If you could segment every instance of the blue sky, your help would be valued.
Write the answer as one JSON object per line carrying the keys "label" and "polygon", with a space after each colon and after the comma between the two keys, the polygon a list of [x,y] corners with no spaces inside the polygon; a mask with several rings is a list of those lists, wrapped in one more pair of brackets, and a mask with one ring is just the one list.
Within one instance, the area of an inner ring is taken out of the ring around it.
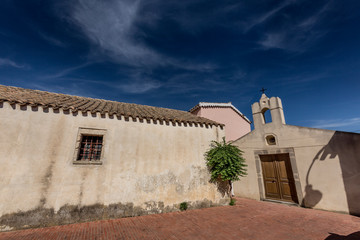
{"label": "blue sky", "polygon": [[268,96],[278,96],[282,99],[287,123],[294,125],[360,132],[360,9],[360,1],[256,0],[233,1],[191,0],[176,1],[168,0],[79,0],[45,1],[1,0],[0,5],[0,84],[112,100],[178,109],[187,111],[200,101],[215,102],[230,102],[251,119],[251,104],[261,97],[260,89],[264,87]]}

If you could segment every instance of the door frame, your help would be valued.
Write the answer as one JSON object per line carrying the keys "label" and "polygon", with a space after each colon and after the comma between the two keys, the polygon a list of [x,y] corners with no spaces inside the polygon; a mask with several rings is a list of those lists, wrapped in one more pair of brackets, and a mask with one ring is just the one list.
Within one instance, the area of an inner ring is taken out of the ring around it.
{"label": "door frame", "polygon": [[257,174],[258,183],[260,196],[260,200],[267,200],[266,196],[265,195],[265,189],[263,177],[261,164],[260,155],[266,155],[281,154],[288,153],[289,155],[292,172],[294,179],[296,192],[299,204],[300,205],[303,201],[303,197],[301,185],[299,177],[294,150],[293,148],[283,148],[279,149],[254,150],[255,159],[255,162]]}

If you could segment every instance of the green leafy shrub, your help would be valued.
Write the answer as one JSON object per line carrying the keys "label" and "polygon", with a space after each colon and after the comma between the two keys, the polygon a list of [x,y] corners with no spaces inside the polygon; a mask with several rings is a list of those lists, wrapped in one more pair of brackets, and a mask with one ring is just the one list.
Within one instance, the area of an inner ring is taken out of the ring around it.
{"label": "green leafy shrub", "polygon": [[206,163],[210,171],[211,175],[211,181],[217,181],[219,180],[224,181],[228,181],[230,186],[229,187],[228,195],[230,196],[231,189],[231,185],[232,181],[240,180],[239,176],[240,177],[247,175],[246,168],[245,160],[242,156],[242,151],[238,147],[226,142],[224,136],[222,142],[212,141],[210,150],[205,153]]}
{"label": "green leafy shrub", "polygon": [[187,210],[188,206],[188,203],[187,202],[184,202],[180,203],[180,210],[183,211]]}
{"label": "green leafy shrub", "polygon": [[237,201],[233,198],[231,198],[229,204],[230,206],[234,206],[236,202]]}

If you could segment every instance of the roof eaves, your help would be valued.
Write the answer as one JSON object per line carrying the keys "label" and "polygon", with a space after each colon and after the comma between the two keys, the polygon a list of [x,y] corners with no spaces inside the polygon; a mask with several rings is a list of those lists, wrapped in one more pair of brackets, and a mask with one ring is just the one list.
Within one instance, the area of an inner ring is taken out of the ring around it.
{"label": "roof eaves", "polygon": [[189,112],[192,112],[198,109],[198,108],[205,107],[229,107],[231,108],[247,121],[249,123],[251,123],[251,121],[240,111],[234,106],[233,106],[231,102],[226,103],[222,103],[204,102],[199,102],[199,104],[198,104],[189,110]]}
{"label": "roof eaves", "polygon": [[89,111],[92,113],[108,114],[120,116],[150,120],[150,119],[183,123],[203,124],[211,126],[224,126],[224,125],[214,121],[196,116],[184,111],[136,104],[118,102],[109,100],[97,99],[63,94],[53,93],[45,91],[36,90],[0,85],[0,102],[6,102],[23,105],[40,106],[47,108],[62,109],[66,111],[70,109],[72,112],[83,111]]}

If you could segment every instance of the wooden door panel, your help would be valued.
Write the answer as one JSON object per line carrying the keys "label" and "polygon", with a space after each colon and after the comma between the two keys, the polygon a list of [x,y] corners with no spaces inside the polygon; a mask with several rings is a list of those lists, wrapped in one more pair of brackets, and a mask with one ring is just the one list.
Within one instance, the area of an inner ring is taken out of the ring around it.
{"label": "wooden door panel", "polygon": [[281,193],[281,198],[284,200],[290,201],[297,202],[297,197],[295,187],[295,183],[292,172],[289,155],[287,154],[277,154],[276,157],[276,164],[278,171],[278,177],[280,185]]}
{"label": "wooden door panel", "polygon": [[279,154],[275,155],[277,167],[279,172],[279,177],[282,181],[283,180],[293,179],[292,171],[288,154]]}
{"label": "wooden door panel", "polygon": [[278,171],[278,175],[279,179],[283,180],[287,180],[288,178],[288,173],[287,168],[286,164],[287,165],[285,160],[280,158],[276,158],[276,163]]}
{"label": "wooden door panel", "polygon": [[277,178],[277,175],[273,159],[271,155],[265,155],[261,156],[261,161],[263,172],[264,185],[265,190],[265,194],[267,198],[273,198],[277,199],[280,198],[280,191]]}
{"label": "wooden door panel", "polygon": [[276,178],[277,178],[275,169],[273,161],[264,161],[262,164],[264,177],[268,179],[276,180]]}
{"label": "wooden door panel", "polygon": [[290,184],[286,182],[281,182],[280,184],[282,196],[281,195],[282,199],[286,200],[290,200],[292,201],[293,199],[291,189],[291,184]]}
{"label": "wooden door panel", "polygon": [[263,171],[264,184],[265,190],[265,194],[266,198],[277,199],[287,201],[297,202],[297,197],[295,188],[295,184],[292,172],[289,155],[287,154],[274,154],[272,155],[260,155],[261,163]]}
{"label": "wooden door panel", "polygon": [[265,181],[265,187],[266,193],[266,197],[271,198],[279,199],[281,197],[280,194],[277,182],[269,181]]}

